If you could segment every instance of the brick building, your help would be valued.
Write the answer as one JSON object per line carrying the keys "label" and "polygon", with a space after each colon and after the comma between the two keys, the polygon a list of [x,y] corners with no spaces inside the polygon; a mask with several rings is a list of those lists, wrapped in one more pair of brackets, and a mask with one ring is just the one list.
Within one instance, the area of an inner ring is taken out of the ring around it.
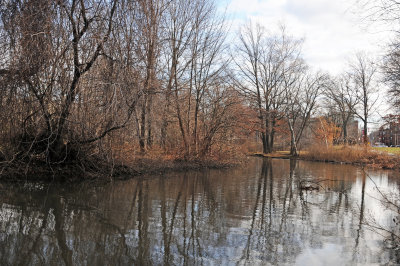
{"label": "brick building", "polygon": [[400,146],[400,117],[399,115],[393,116],[395,115],[392,115],[384,119],[388,122],[379,128],[378,136],[379,142],[380,142],[387,146]]}

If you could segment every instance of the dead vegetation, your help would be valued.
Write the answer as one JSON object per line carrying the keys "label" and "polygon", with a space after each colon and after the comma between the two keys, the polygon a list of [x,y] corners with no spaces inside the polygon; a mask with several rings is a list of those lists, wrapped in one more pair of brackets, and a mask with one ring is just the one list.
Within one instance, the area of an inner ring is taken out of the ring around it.
{"label": "dead vegetation", "polygon": [[306,150],[300,157],[307,160],[329,162],[342,163],[362,165],[366,165],[379,168],[390,169],[400,169],[400,160],[399,156],[389,154],[384,152],[380,152],[375,150],[368,146],[360,145],[350,146],[346,145],[340,146],[313,145]]}
{"label": "dead vegetation", "polygon": [[210,162],[221,159],[222,154],[230,154],[233,139],[237,136],[235,129],[242,104],[230,77],[226,52],[224,17],[219,14],[214,1],[203,0],[99,1],[84,0],[80,1],[13,1],[0,1],[0,176],[35,179],[41,176],[64,176],[68,179],[98,174],[110,176],[126,172],[139,172],[131,165],[148,165],[139,168],[156,168],[164,162]]}

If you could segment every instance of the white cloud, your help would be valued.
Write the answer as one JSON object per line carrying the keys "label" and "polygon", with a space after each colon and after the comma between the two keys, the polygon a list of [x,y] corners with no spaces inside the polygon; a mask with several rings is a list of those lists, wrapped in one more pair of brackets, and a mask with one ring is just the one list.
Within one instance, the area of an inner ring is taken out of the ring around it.
{"label": "white cloud", "polygon": [[227,4],[228,10],[228,15],[232,20],[232,28],[233,30],[246,20],[251,19],[260,23],[267,28],[275,27],[280,22],[285,23],[290,33],[299,37],[305,37],[305,41],[303,51],[306,59],[312,67],[326,71],[335,74],[341,72],[346,65],[347,60],[353,56],[357,51],[364,51],[374,56],[379,56],[385,43],[387,43],[393,33],[384,27],[373,24],[368,25],[362,20],[362,15],[354,12],[357,6],[355,0],[351,1],[311,0],[228,0]]}

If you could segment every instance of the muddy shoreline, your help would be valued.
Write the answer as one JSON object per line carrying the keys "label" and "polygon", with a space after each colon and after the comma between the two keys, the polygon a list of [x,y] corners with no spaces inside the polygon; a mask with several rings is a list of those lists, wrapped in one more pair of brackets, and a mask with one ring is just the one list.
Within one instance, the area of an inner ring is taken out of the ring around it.
{"label": "muddy shoreline", "polygon": [[160,175],[171,172],[200,171],[210,169],[224,169],[239,166],[244,160],[238,161],[194,160],[167,160],[139,159],[132,162],[128,165],[119,164],[111,165],[104,162],[99,162],[96,164],[82,166],[82,165],[72,163],[63,165],[49,165],[42,162],[32,162],[28,165],[18,164],[4,164],[0,169],[0,182],[23,182],[30,181],[78,183],[87,180],[97,180],[107,182],[117,180],[125,180],[143,176]]}

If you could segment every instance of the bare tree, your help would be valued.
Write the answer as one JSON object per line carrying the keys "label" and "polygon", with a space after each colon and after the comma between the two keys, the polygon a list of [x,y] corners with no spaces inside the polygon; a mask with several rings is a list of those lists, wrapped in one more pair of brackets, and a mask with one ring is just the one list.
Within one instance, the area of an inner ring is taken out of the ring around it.
{"label": "bare tree", "polygon": [[382,21],[391,23],[400,20],[400,2],[397,0],[382,0],[378,1],[370,0],[357,0],[356,3],[357,12],[362,12],[367,19],[374,21]]}
{"label": "bare tree", "polygon": [[159,55],[161,45],[160,34],[160,30],[162,26],[162,17],[167,5],[165,0],[147,0],[145,1],[138,1],[136,7],[139,11],[137,17],[137,22],[139,37],[138,42],[139,46],[137,50],[138,56],[141,59],[144,70],[143,77],[144,96],[141,105],[141,110],[139,128],[140,133],[139,138],[140,151],[145,152],[145,146],[151,147],[152,143],[152,113],[153,97],[156,92],[156,87],[159,87],[156,78],[156,66]]}
{"label": "bare tree", "polygon": [[[226,83],[224,73],[228,65],[228,61],[224,57],[224,50],[226,49],[225,40],[226,34],[224,30],[225,25],[223,17],[219,17],[215,15],[203,21],[202,12],[209,13],[207,10],[215,9],[210,3],[205,2],[204,6],[198,6],[198,14],[194,22],[194,38],[191,45],[192,57],[190,65],[190,70],[189,93],[194,100],[193,107],[191,107],[191,101],[188,102],[188,107],[187,114],[190,116],[191,108],[194,108],[193,113],[193,127],[191,134],[191,141],[193,153],[198,155],[199,149],[199,117],[202,111],[206,113],[207,108],[203,107],[208,103],[212,102],[216,99],[223,103],[226,98],[219,94],[225,90],[222,89]],[[214,133],[207,132],[204,145],[203,155],[207,153],[204,151],[209,149],[214,134],[220,125],[215,125],[216,121],[212,123],[216,126],[210,131]],[[190,122],[187,118],[187,128],[190,129]],[[203,127],[211,126],[204,122]],[[227,102],[227,106],[231,105]],[[213,109],[213,112],[217,110]],[[214,115],[212,118],[215,119]]]}
{"label": "bare tree", "polygon": [[362,120],[363,124],[363,141],[366,145],[368,142],[368,125],[371,114],[375,111],[374,109],[378,100],[377,91],[378,93],[378,85],[376,82],[377,66],[364,54],[358,53],[354,62],[350,63],[350,72],[352,85],[355,92],[358,104],[354,110],[355,115]]}
{"label": "bare tree", "polygon": [[384,81],[389,87],[389,93],[391,97],[390,101],[393,105],[395,107],[399,109],[400,107],[400,91],[399,87],[400,83],[400,44],[398,36],[393,42],[389,44],[387,53],[384,57],[384,59],[382,67],[384,75]]}
{"label": "bare tree", "polygon": [[315,74],[307,73],[307,69],[304,69],[304,66],[299,66],[302,67],[293,73],[289,77],[285,78],[285,90],[286,104],[285,110],[286,118],[291,136],[290,154],[294,156],[299,156],[299,151],[298,144],[301,139],[303,132],[307,125],[316,106],[317,97],[319,96],[322,89],[326,86],[327,76],[319,73]]}
{"label": "bare tree", "polygon": [[[259,73],[261,68],[260,63],[262,55],[265,35],[265,29],[257,24],[254,30],[250,23],[242,28],[239,34],[240,46],[235,47],[238,53],[235,53],[234,60],[238,68],[239,79],[236,79],[239,88],[244,94],[246,98],[248,98],[251,105],[256,108],[259,121],[260,119],[260,129],[262,137],[263,147],[263,152],[267,153],[269,149],[267,139],[264,121],[265,121],[265,113],[263,110],[262,97],[261,78]],[[236,56],[240,57],[235,60]]]}
{"label": "bare tree", "polygon": [[[165,148],[168,126],[175,120],[181,139],[185,156],[194,155],[204,155],[199,143],[200,139],[204,140],[204,129],[210,121],[205,118],[209,110],[206,106],[213,101],[214,92],[225,87],[225,81],[221,83],[227,65],[227,60],[223,56],[226,45],[225,44],[224,18],[219,16],[212,1],[194,0],[190,1],[172,1],[168,7],[165,18],[167,27],[166,42],[163,52],[164,60],[166,66],[164,74],[165,86],[164,93],[165,101],[162,114],[161,137],[161,143]],[[211,146],[213,137],[209,135],[207,142]],[[171,111],[174,111],[174,116],[171,116]]]}
{"label": "bare tree", "polygon": [[298,40],[286,34],[285,28],[282,26],[278,35],[271,34],[267,35],[266,31],[259,25],[253,26],[249,24],[242,28],[238,38],[240,42],[236,49],[234,59],[237,69],[236,82],[239,89],[257,111],[260,123],[259,130],[261,133],[264,153],[270,153],[273,149],[277,123],[284,117],[283,106],[285,99],[284,91],[285,83],[284,76],[291,71],[294,62],[298,60],[300,55],[302,40]]}
{"label": "bare tree", "polygon": [[383,74],[383,80],[389,87],[389,100],[395,108],[400,108],[400,91],[398,88],[400,77],[400,69],[399,65],[400,61],[399,59],[400,49],[399,34],[398,25],[400,18],[400,2],[397,0],[382,0],[378,1],[366,0],[358,0],[357,12],[361,12],[363,16],[374,23],[378,22],[383,23],[390,30],[394,32],[395,36],[393,40],[387,44],[387,50],[384,55],[381,67]]}
{"label": "bare tree", "polygon": [[348,124],[351,118],[354,117],[354,111],[358,101],[352,86],[350,86],[350,76],[345,73],[335,79],[331,79],[331,80],[324,89],[323,93],[326,98],[326,104],[332,115],[336,115],[339,117],[339,121],[341,128],[341,134],[343,143],[346,144],[348,141],[348,134],[347,132]]}
{"label": "bare tree", "polygon": [[[2,17],[3,21],[3,29],[2,36],[7,36],[9,47],[8,52],[9,56],[3,60],[2,80],[8,80],[7,86],[18,80],[18,91],[30,101],[25,101],[26,110],[25,117],[21,117],[22,123],[20,137],[15,134],[14,139],[19,139],[19,150],[24,154],[44,154],[48,162],[64,160],[67,155],[66,143],[90,143],[103,137],[109,132],[119,127],[112,124],[105,126],[87,138],[82,139],[72,130],[71,115],[86,91],[85,87],[87,75],[102,67],[99,59],[104,56],[104,48],[109,39],[114,26],[113,19],[117,9],[117,1],[104,2],[86,1],[56,2],[44,0],[40,1],[27,1],[23,3],[10,1],[7,7],[11,13],[4,12]],[[16,94],[13,99],[16,105],[20,100]]]}
{"label": "bare tree", "polygon": [[[163,79],[165,80],[164,93],[165,98],[162,111],[161,140],[161,144],[165,150],[166,147],[167,139],[167,132],[168,126],[171,122],[171,104],[173,93],[176,89],[177,81],[182,74],[188,67],[190,61],[184,57],[188,52],[193,34],[192,20],[194,16],[194,7],[195,1],[178,0],[170,3],[165,13],[166,37],[166,44],[164,45],[162,54],[166,70]],[[180,113],[180,109],[176,112]],[[186,136],[183,138],[185,142]]]}

